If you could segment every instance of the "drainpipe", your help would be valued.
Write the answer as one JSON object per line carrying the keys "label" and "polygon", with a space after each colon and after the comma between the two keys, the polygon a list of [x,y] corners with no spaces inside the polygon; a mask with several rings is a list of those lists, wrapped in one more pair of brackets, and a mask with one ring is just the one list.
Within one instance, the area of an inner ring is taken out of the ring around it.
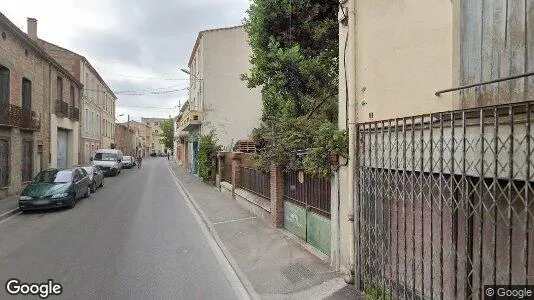
{"label": "drainpipe", "polygon": [[[48,123],[49,129],[48,128],[49,134],[49,160],[48,162],[49,168],[52,167],[52,143],[53,145],[52,138],[52,131],[51,116],[54,112],[55,115],[55,101],[52,97],[52,67],[50,63],[49,64],[49,93],[48,102],[50,106],[49,116],[49,125]],[[56,158],[57,156],[57,148],[56,150]],[[56,160],[57,162],[57,157]]]}
{"label": "drainpipe", "polygon": [[349,184],[348,197],[348,213],[347,218],[350,225],[349,234],[349,273],[345,278],[346,283],[355,283],[355,241],[354,218],[355,186],[354,180],[356,169],[356,153],[355,149],[356,141],[356,121],[357,115],[356,111],[357,107],[356,92],[356,0],[348,0],[348,44],[347,48],[349,52],[347,56],[347,66],[348,70],[347,74],[348,90],[348,113],[347,111],[348,119],[349,151],[348,171],[348,180]]}

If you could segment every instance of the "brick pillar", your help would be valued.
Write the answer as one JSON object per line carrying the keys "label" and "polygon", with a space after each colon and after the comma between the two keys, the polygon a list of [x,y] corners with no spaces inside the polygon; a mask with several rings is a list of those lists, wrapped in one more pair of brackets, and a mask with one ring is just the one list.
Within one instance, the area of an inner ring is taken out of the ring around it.
{"label": "brick pillar", "polygon": [[232,196],[235,200],[235,190],[238,185],[239,185],[241,177],[241,152],[234,152],[231,157],[232,159]]}
{"label": "brick pillar", "polygon": [[216,187],[220,189],[220,182],[222,181],[222,177],[224,165],[224,153],[222,152],[218,152],[217,155],[217,161],[216,180]]}
{"label": "brick pillar", "polygon": [[217,154],[213,154],[211,158],[212,167],[211,178],[211,184],[216,184],[218,172],[218,159]]}
{"label": "brick pillar", "polygon": [[272,225],[278,228],[282,228],[284,223],[284,178],[281,166],[272,163],[270,169],[270,207],[271,219]]}

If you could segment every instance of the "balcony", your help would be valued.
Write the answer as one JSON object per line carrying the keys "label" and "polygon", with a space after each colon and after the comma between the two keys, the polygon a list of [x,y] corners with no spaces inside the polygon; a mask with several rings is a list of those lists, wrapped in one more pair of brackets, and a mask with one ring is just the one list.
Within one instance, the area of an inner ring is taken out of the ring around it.
{"label": "balcony", "polygon": [[9,103],[0,102],[0,126],[17,127],[21,129],[32,130],[38,131],[40,128],[40,119],[39,115],[35,112]]}
{"label": "balcony", "polygon": [[70,106],[69,116],[70,118],[71,119],[75,121],[79,121],[80,117],[80,114],[79,109],[73,106]]}
{"label": "balcony", "polygon": [[69,115],[69,107],[68,103],[61,100],[56,100],[55,107],[55,114],[61,117],[68,117]]}
{"label": "balcony", "polygon": [[185,111],[180,121],[180,124],[179,131],[191,131],[199,128],[202,122],[202,111],[194,110],[189,110]]}

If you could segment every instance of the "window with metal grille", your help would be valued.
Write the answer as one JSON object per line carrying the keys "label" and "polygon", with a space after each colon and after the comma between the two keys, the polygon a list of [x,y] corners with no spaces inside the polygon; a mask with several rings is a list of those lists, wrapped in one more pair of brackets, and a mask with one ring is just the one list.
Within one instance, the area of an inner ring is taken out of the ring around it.
{"label": "window with metal grille", "polygon": [[9,178],[9,144],[7,140],[0,140],[0,188],[2,188],[7,187]]}
{"label": "window with metal grille", "polygon": [[10,80],[10,70],[0,65],[0,102],[9,102]]}
{"label": "window with metal grille", "polygon": [[31,109],[31,83],[30,79],[24,78],[22,80],[22,107],[26,109]]}
{"label": "window with metal grille", "polygon": [[32,171],[32,162],[33,158],[32,143],[31,141],[23,141],[22,146],[22,182],[26,182],[31,181]]}

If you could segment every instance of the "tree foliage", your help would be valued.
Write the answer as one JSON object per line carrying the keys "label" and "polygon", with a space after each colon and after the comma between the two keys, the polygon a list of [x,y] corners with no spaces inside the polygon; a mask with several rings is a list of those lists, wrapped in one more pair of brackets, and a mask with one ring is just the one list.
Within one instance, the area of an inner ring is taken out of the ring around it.
{"label": "tree foliage", "polygon": [[337,118],[338,53],[338,25],[337,21],[338,1],[310,0],[253,0],[247,14],[245,25],[252,51],[251,61],[252,67],[249,74],[244,74],[243,78],[250,88],[262,87],[263,97],[263,118],[297,117],[305,115],[317,105],[320,99],[327,97],[328,99],[317,113],[322,114],[333,123]]}
{"label": "tree foliage", "polygon": [[[294,119],[287,118],[274,122],[266,123],[253,130],[252,136],[259,148],[256,154],[256,158],[261,169],[267,169],[272,162],[283,166],[287,170],[304,170],[309,174],[326,177],[331,176],[330,155],[333,154],[348,158],[348,137],[345,131],[338,131],[336,125],[326,121],[322,121],[315,119],[309,119],[305,117],[299,117]],[[307,154],[302,157],[297,156],[297,151],[307,149]]]}
{"label": "tree foliage", "polygon": [[173,121],[169,119],[170,120],[164,120],[161,124],[160,126],[162,130],[160,141],[167,149],[173,149],[174,141],[174,126]]}
{"label": "tree foliage", "polygon": [[212,130],[211,132],[205,135],[200,135],[198,141],[199,144],[198,153],[199,176],[205,180],[210,180],[212,177],[214,171],[214,167],[212,163],[212,156],[222,149],[218,144],[218,140],[214,131]]}
{"label": "tree foliage", "polygon": [[[263,124],[254,130],[252,135],[258,146],[257,158],[260,166],[266,167],[272,162],[282,165],[289,170],[303,169],[314,175],[329,176],[331,172],[329,157],[332,152],[344,156],[348,150],[348,139],[346,133],[337,130],[338,52],[338,27],[337,16],[339,0],[252,0],[245,21],[245,27],[252,50],[250,72],[242,76],[249,88],[261,87],[263,98]],[[308,154],[303,157],[297,156],[296,151],[308,148]]]}

